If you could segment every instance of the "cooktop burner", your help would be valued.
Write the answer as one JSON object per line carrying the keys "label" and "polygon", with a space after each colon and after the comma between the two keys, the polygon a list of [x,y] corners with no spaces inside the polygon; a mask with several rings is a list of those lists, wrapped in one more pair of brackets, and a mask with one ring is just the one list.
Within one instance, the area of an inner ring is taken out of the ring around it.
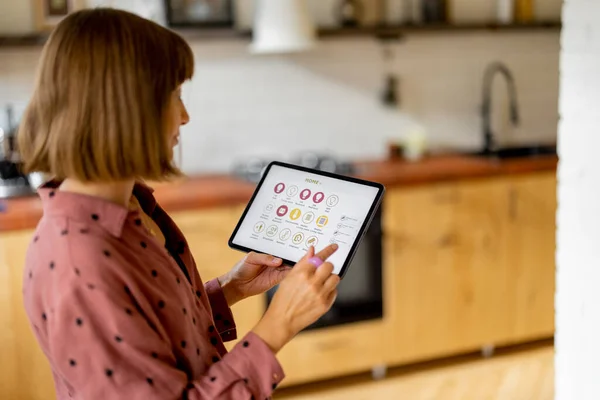
{"label": "cooktop burner", "polygon": [[287,160],[280,159],[254,158],[250,158],[246,160],[238,161],[234,166],[232,171],[233,175],[244,180],[256,183],[261,179],[263,171],[271,161],[279,161],[314,169],[344,175],[351,175],[355,172],[355,168],[352,163],[339,160],[332,156],[315,153],[305,153]]}

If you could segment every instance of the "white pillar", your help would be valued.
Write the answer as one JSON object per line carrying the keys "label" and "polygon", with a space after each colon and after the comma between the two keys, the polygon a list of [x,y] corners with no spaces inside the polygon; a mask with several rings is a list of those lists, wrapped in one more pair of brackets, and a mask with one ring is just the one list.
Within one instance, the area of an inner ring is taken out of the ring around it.
{"label": "white pillar", "polygon": [[557,226],[556,358],[556,400],[600,400],[600,0],[565,0],[563,11],[562,50],[560,64],[560,100],[559,149],[560,161],[558,173],[559,183],[558,194],[559,204]]}

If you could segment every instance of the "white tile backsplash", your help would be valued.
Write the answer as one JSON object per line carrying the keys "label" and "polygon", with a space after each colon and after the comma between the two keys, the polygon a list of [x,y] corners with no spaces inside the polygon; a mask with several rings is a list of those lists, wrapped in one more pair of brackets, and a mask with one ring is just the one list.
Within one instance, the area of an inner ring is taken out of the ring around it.
{"label": "white tile backsplash", "polygon": [[[425,126],[432,143],[467,148],[479,146],[481,142],[481,122],[479,116],[484,68],[492,61],[504,61],[515,74],[523,124],[514,130],[508,123],[505,83],[498,78],[495,83],[494,122],[500,142],[555,141],[557,128],[559,36],[558,32],[494,33],[492,32],[412,35],[395,47],[395,60],[391,67],[383,63],[381,44],[370,38],[323,39],[315,51],[291,56],[253,56],[248,53],[248,42],[243,40],[212,40],[192,42],[197,65],[195,78],[185,86],[184,97],[192,119],[182,130],[182,168],[189,173],[227,171],[236,159],[259,155],[287,158],[303,150],[325,150],[345,158],[373,158],[385,156],[387,140],[402,137],[413,123]],[[32,93],[39,48],[0,48],[0,105],[14,101],[22,108]],[[387,69],[393,70],[400,79],[400,112],[390,111],[378,102]]]}

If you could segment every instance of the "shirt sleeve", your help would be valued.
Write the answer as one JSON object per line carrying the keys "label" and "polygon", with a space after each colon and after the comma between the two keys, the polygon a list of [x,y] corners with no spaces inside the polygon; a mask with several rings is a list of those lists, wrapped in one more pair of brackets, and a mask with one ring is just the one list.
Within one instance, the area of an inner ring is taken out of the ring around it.
{"label": "shirt sleeve", "polygon": [[204,285],[212,310],[215,327],[220,334],[223,342],[227,342],[237,339],[237,331],[234,319],[233,314],[227,302],[222,288],[219,283],[217,278],[216,278],[209,281]]}
{"label": "shirt sleeve", "polygon": [[156,325],[156,319],[141,312],[132,302],[132,298],[121,285],[97,285],[92,288],[82,285],[72,284],[63,288],[50,305],[53,311],[47,318],[45,327],[50,354],[61,378],[76,398],[95,399],[193,399],[263,399],[270,396],[278,383],[284,378],[284,374],[272,351],[256,334],[249,333],[228,353],[219,361],[207,368],[202,376],[191,381],[184,371],[176,367],[177,361],[170,342],[161,332],[161,327]]}

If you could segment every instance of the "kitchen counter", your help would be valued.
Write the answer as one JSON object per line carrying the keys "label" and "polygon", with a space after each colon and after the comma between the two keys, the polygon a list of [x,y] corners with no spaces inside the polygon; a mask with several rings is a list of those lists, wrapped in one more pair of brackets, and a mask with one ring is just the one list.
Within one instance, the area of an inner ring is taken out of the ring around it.
{"label": "kitchen counter", "polygon": [[[544,156],[506,160],[498,160],[456,155],[430,156],[418,162],[396,161],[370,161],[357,163],[357,177],[382,183],[388,187],[424,184],[434,182],[466,179],[483,178],[493,176],[555,170],[558,160],[556,156]],[[230,205],[241,205],[249,200],[256,185],[235,178],[227,174],[191,176],[185,179],[168,184],[162,183],[154,185],[156,198],[165,209],[170,212]],[[0,213],[0,232],[34,228],[42,214],[42,207],[38,196],[24,198],[4,200],[5,211]]]}

